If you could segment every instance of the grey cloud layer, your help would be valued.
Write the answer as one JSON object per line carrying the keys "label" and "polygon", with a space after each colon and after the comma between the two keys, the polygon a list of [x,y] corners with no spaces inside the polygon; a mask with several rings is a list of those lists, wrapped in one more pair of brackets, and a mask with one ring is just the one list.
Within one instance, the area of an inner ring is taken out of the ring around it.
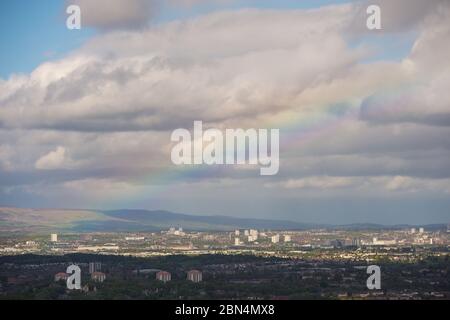
{"label": "grey cloud layer", "polygon": [[[311,13],[297,12],[293,13],[246,11],[238,13],[217,14],[186,23],[173,23],[168,26],[139,33],[115,33],[99,38],[73,57],[41,66],[30,75],[18,80],[18,86],[7,82],[5,93],[0,99],[3,107],[0,111],[0,125],[5,128],[23,128],[89,131],[112,131],[173,129],[200,117],[205,121],[219,122],[235,118],[253,118],[257,115],[296,107],[296,100],[302,92],[313,84],[318,85],[346,73],[347,68],[355,64],[361,53],[349,50],[337,30],[333,30],[336,20],[346,19],[349,9],[345,8],[337,10],[324,10]],[[311,23],[319,19],[326,19],[326,23],[317,27]],[[16,108],[27,108],[19,117]],[[307,40],[299,42],[302,37]]]}
{"label": "grey cloud layer", "polygon": [[66,5],[78,5],[81,10],[83,27],[92,27],[107,32],[113,30],[126,30],[141,29],[149,25],[152,20],[160,14],[162,6],[167,5],[174,7],[189,7],[195,5],[210,2],[226,4],[233,0],[70,0],[66,0]]}
{"label": "grey cloud layer", "polygon": [[93,27],[105,30],[116,29],[129,29],[138,28],[146,26],[151,18],[155,15],[159,5],[159,0],[81,0],[75,0],[73,1],[67,1],[67,4],[74,4],[80,6],[82,17],[82,23],[84,27]]}

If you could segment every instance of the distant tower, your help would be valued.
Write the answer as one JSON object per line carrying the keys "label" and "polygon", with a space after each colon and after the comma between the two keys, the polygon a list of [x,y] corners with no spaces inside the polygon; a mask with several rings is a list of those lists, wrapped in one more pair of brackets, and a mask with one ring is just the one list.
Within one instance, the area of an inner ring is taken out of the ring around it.
{"label": "distant tower", "polygon": [[240,239],[236,237],[234,241],[234,245],[237,246],[241,245],[240,244]]}
{"label": "distant tower", "polygon": [[284,242],[291,242],[291,236],[289,235],[285,235],[284,238]]}
{"label": "distant tower", "polygon": [[57,242],[58,240],[58,235],[56,234],[51,234],[51,240],[50,238],[51,242]]}
{"label": "distant tower", "polygon": [[235,230],[235,236],[239,236],[240,235],[240,231],[239,230]]}
{"label": "distant tower", "polygon": [[271,237],[271,242],[274,243],[279,243],[280,239],[280,235],[278,234]]}
{"label": "distant tower", "polygon": [[411,234],[415,234],[416,232],[416,228],[411,228],[411,232],[410,230]]}
{"label": "distant tower", "polygon": [[424,228],[422,227],[420,228],[419,229],[419,233],[422,233],[420,234],[424,233]]}
{"label": "distant tower", "polygon": [[360,247],[362,243],[361,239],[357,238],[353,238],[352,241],[352,246],[359,247]]}

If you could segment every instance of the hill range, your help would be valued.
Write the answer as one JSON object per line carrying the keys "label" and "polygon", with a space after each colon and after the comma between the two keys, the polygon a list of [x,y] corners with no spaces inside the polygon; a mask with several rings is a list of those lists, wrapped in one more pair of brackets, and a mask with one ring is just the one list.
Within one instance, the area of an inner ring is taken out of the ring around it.
{"label": "hill range", "polygon": [[[387,226],[376,224],[353,224],[336,226],[319,224],[302,223],[284,220],[277,220],[242,218],[226,216],[211,216],[191,215],[159,210],[155,211],[143,210],[128,210],[128,209],[108,211],[61,209],[35,209],[0,207],[0,234],[17,233],[27,233],[34,234],[54,232],[64,233],[107,232],[156,232],[174,227],[181,227],[185,230],[192,231],[229,231],[237,229],[294,230],[302,230],[322,228],[327,228],[351,230],[367,230],[403,228],[412,227],[408,225]],[[445,229],[447,225],[441,224],[424,226],[429,230]]]}

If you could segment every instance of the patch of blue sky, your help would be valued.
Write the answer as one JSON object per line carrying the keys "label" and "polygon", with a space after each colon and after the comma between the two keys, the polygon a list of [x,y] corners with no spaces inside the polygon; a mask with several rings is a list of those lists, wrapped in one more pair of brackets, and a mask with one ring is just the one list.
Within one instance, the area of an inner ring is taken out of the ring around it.
{"label": "patch of blue sky", "polygon": [[[26,73],[30,72],[43,62],[62,57],[68,52],[79,47],[97,32],[87,27],[80,30],[68,30],[65,25],[66,19],[64,7],[66,3],[64,0],[41,0],[37,1],[23,0],[1,0],[0,5],[0,42],[1,46],[0,55],[0,77],[4,79],[15,73]],[[253,0],[241,0],[237,1],[211,2],[206,1],[191,7],[181,6],[175,7],[164,4],[155,23],[163,23],[169,21],[189,18],[213,12],[219,10],[236,10],[244,8],[277,9],[305,9],[316,8],[324,6],[355,2],[346,0]],[[370,35],[351,42],[350,46],[366,45],[376,48],[375,53],[367,58],[366,62],[377,60],[400,60],[408,54],[414,41],[414,35]]]}
{"label": "patch of blue sky", "polygon": [[0,42],[1,46],[0,55],[0,78],[7,79],[10,75],[18,73],[28,73],[35,69],[38,65],[45,61],[62,57],[66,53],[80,46],[96,32],[92,29],[86,28],[79,30],[68,30],[66,27],[66,17],[64,13],[65,0],[41,0],[37,1],[23,0],[2,0],[0,3]]}
{"label": "patch of blue sky", "polygon": [[409,55],[417,37],[417,31],[411,31],[407,33],[376,33],[364,35],[363,37],[349,41],[350,48],[360,47],[361,46],[370,48],[371,54],[361,61],[364,63],[369,63],[377,61],[393,61],[397,62],[402,60]]}
{"label": "patch of blue sky", "polygon": [[160,23],[182,19],[186,19],[214,12],[219,9],[224,10],[235,10],[248,8],[271,9],[278,9],[282,10],[295,9],[307,9],[318,8],[323,6],[357,2],[358,1],[344,0],[242,0],[236,1],[231,0],[222,2],[218,1],[206,1],[190,7],[182,6],[174,7],[167,2],[162,8],[162,13],[156,21]]}

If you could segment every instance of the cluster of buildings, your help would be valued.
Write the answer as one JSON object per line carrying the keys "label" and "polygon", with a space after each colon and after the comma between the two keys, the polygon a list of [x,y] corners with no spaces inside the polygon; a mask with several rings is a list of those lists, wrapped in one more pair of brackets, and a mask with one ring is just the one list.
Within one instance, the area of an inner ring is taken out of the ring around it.
{"label": "cluster of buildings", "polygon": [[[89,265],[89,272],[90,276],[93,281],[101,283],[105,281],[106,279],[106,274],[102,272],[101,273],[102,265],[100,262],[90,262]],[[71,275],[65,272],[58,272],[60,273],[55,274],[54,279],[55,282],[62,281],[67,281],[67,280],[70,276]]]}
{"label": "cluster of buildings", "polygon": [[[260,231],[253,229],[249,229],[251,230],[245,230],[243,231],[244,239],[246,239],[248,243],[254,243],[260,238],[265,238],[270,239],[270,242],[274,244],[279,243],[281,240],[281,236],[280,234],[276,234],[269,237],[265,232],[258,232]],[[241,245],[245,242],[240,239],[241,231],[239,230],[235,230],[234,235],[235,236],[234,241],[234,245],[237,246]],[[292,241],[291,235],[284,235],[284,242],[287,243]]]}
{"label": "cluster of buildings", "polygon": [[[196,283],[202,282],[203,279],[202,272],[198,270],[191,270],[187,272],[187,280]],[[156,273],[156,280],[162,281],[163,282],[167,282],[171,281],[171,273],[166,271],[160,271]]]}
{"label": "cluster of buildings", "polygon": [[168,235],[183,236],[185,236],[185,233],[181,227],[177,229],[173,227],[171,227],[167,232]]}
{"label": "cluster of buildings", "polygon": [[283,254],[289,251],[293,255],[303,250],[310,250],[318,248],[328,249],[354,247],[358,248],[376,246],[403,247],[411,246],[428,247],[447,246],[450,242],[450,236],[445,225],[440,229],[433,229],[427,230],[423,227],[394,229],[369,229],[365,230],[351,229],[322,229],[291,231],[272,231],[252,229],[228,231],[194,232],[186,232],[181,228],[171,228],[167,231],[148,233],[123,233],[64,234],[62,240],[57,233],[46,236],[22,237],[0,240],[0,255],[15,255],[28,253],[50,255],[54,254],[91,253],[111,255],[131,255],[139,257],[147,257],[180,253],[188,255],[195,254],[204,254],[222,252],[229,254],[255,250],[265,254]]}
{"label": "cluster of buildings", "polygon": [[[100,262],[89,262],[89,272],[91,280],[101,283],[106,280],[106,274],[102,272],[101,273],[102,265]],[[191,270],[187,272],[186,279],[191,282],[198,283],[203,281],[203,275],[201,271],[197,270]],[[154,270],[158,272],[156,272],[156,279],[165,283],[172,280],[172,276],[170,272],[166,271],[161,271]],[[65,272],[60,272],[54,275],[54,282],[62,281],[66,281],[71,275]],[[151,268],[150,271],[154,271]]]}

